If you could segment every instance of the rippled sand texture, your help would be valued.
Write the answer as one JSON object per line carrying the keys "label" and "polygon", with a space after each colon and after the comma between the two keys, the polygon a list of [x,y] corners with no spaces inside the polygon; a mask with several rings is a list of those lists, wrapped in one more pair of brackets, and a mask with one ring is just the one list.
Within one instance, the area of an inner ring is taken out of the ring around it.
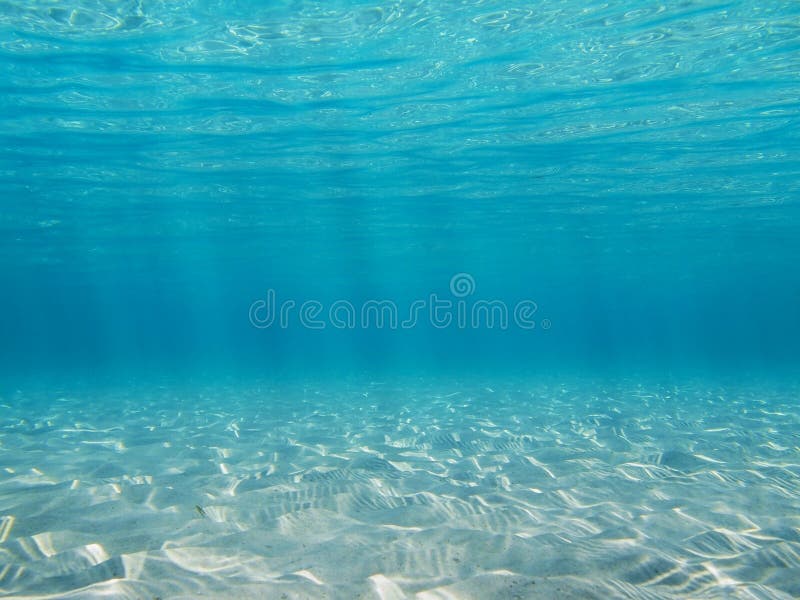
{"label": "rippled sand texture", "polygon": [[165,391],[32,398],[21,395],[3,397],[0,437],[0,593],[14,597],[222,598],[552,598],[787,598],[800,594],[800,470],[796,392],[586,386],[392,386],[376,383],[333,390],[291,388],[169,393]]}

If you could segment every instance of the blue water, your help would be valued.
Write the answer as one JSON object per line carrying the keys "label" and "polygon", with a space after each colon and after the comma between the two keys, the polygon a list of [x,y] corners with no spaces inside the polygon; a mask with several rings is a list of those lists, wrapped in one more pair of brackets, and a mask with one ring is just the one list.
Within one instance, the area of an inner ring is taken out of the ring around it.
{"label": "blue water", "polygon": [[[2,236],[1,362],[5,373],[128,371],[162,369],[337,370],[472,368],[487,361],[517,368],[768,369],[795,365],[799,347],[798,124],[798,8],[795,3],[699,2],[679,6],[563,3],[276,2],[265,8],[249,2],[101,3],[10,2],[2,5]],[[551,330],[458,333],[420,328],[410,332],[257,330],[248,322],[248,306],[273,288],[282,299],[362,302],[368,299],[402,301],[447,293],[451,276],[465,271],[474,277],[476,299],[532,299]]]}
{"label": "blue water", "polygon": [[[727,460],[763,461],[770,443],[785,449],[783,489],[799,491],[796,434],[768,420],[793,417],[800,350],[800,2],[696,1],[668,4],[652,2],[318,1],[3,1],[0,5],[0,394],[4,432],[24,469],[42,469],[39,451],[68,450],[26,431],[73,431],[75,418],[100,431],[126,428],[125,413],[93,417],[80,406],[89,397],[97,407],[140,398],[191,444],[217,448],[222,442],[192,438],[172,411],[196,404],[197,427],[225,412],[219,435],[232,443],[240,439],[236,417],[226,411],[240,392],[257,404],[316,394],[351,408],[392,381],[396,406],[441,422],[413,402],[456,394],[490,400],[503,389],[504,435],[533,435],[524,418],[534,397],[565,411],[564,393],[574,390],[573,432],[593,431],[594,397],[632,465],[669,451]],[[621,397],[637,412],[644,392],[667,402],[655,420],[666,441],[631,446],[608,407]],[[746,421],[718,419],[697,399],[731,397],[764,417],[764,438],[746,438]],[[1,589],[19,594],[83,589],[91,583],[5,583]],[[91,476],[104,483],[153,474],[122,466]],[[800,594],[797,587],[739,574],[737,581],[758,581],[768,594]],[[702,449],[706,430],[736,432],[716,449]],[[77,480],[84,467],[64,461],[69,475],[53,475],[54,484]],[[369,589],[388,599],[393,588],[378,577]],[[149,424],[132,419],[127,433],[139,438]],[[764,510],[764,514],[796,514],[796,503]],[[639,574],[619,580],[636,587],[652,577]],[[246,464],[244,478],[266,471],[263,464]],[[7,521],[1,522],[0,544],[14,538]],[[212,501],[187,493],[186,509]],[[372,426],[342,415],[341,428]],[[460,429],[484,427],[466,412]],[[789,523],[774,538],[793,543]],[[334,439],[309,433],[308,447]],[[343,583],[332,595],[364,592]],[[18,529],[25,513],[7,509]],[[300,412],[311,420],[331,407]],[[176,589],[146,588],[172,598]],[[54,529],[30,525],[26,535]]]}

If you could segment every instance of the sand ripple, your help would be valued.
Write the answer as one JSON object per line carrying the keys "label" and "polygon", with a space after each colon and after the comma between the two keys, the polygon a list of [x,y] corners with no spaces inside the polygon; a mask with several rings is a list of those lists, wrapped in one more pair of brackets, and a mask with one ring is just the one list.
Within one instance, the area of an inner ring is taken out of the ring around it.
{"label": "sand ripple", "polygon": [[20,392],[2,399],[0,430],[0,595],[21,598],[223,598],[420,598],[788,598],[800,595],[800,464],[794,390],[623,385],[473,384],[415,383],[411,385],[385,384],[198,390],[127,390],[65,395]]}

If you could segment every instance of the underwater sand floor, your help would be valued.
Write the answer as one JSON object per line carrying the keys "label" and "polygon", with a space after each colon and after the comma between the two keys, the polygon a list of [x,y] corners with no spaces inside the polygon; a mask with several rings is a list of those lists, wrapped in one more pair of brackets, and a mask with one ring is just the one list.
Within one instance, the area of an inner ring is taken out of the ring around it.
{"label": "underwater sand floor", "polygon": [[403,386],[378,383],[331,388],[294,386],[188,390],[138,389],[90,394],[14,394],[3,397],[0,412],[0,595],[16,598],[380,598],[384,599],[585,598],[786,598],[800,596],[800,419],[795,392],[664,386],[581,384],[446,385],[421,382]]}

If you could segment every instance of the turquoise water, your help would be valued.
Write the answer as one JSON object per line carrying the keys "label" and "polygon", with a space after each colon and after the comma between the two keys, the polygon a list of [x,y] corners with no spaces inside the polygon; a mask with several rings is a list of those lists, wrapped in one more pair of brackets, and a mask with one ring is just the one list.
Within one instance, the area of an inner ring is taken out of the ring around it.
{"label": "turquoise water", "polygon": [[554,597],[791,597],[800,593],[800,514],[796,399],[800,350],[800,4],[793,2],[653,2],[317,1],[32,1],[0,0],[0,401],[0,579],[0,593],[24,597],[249,597]]}

